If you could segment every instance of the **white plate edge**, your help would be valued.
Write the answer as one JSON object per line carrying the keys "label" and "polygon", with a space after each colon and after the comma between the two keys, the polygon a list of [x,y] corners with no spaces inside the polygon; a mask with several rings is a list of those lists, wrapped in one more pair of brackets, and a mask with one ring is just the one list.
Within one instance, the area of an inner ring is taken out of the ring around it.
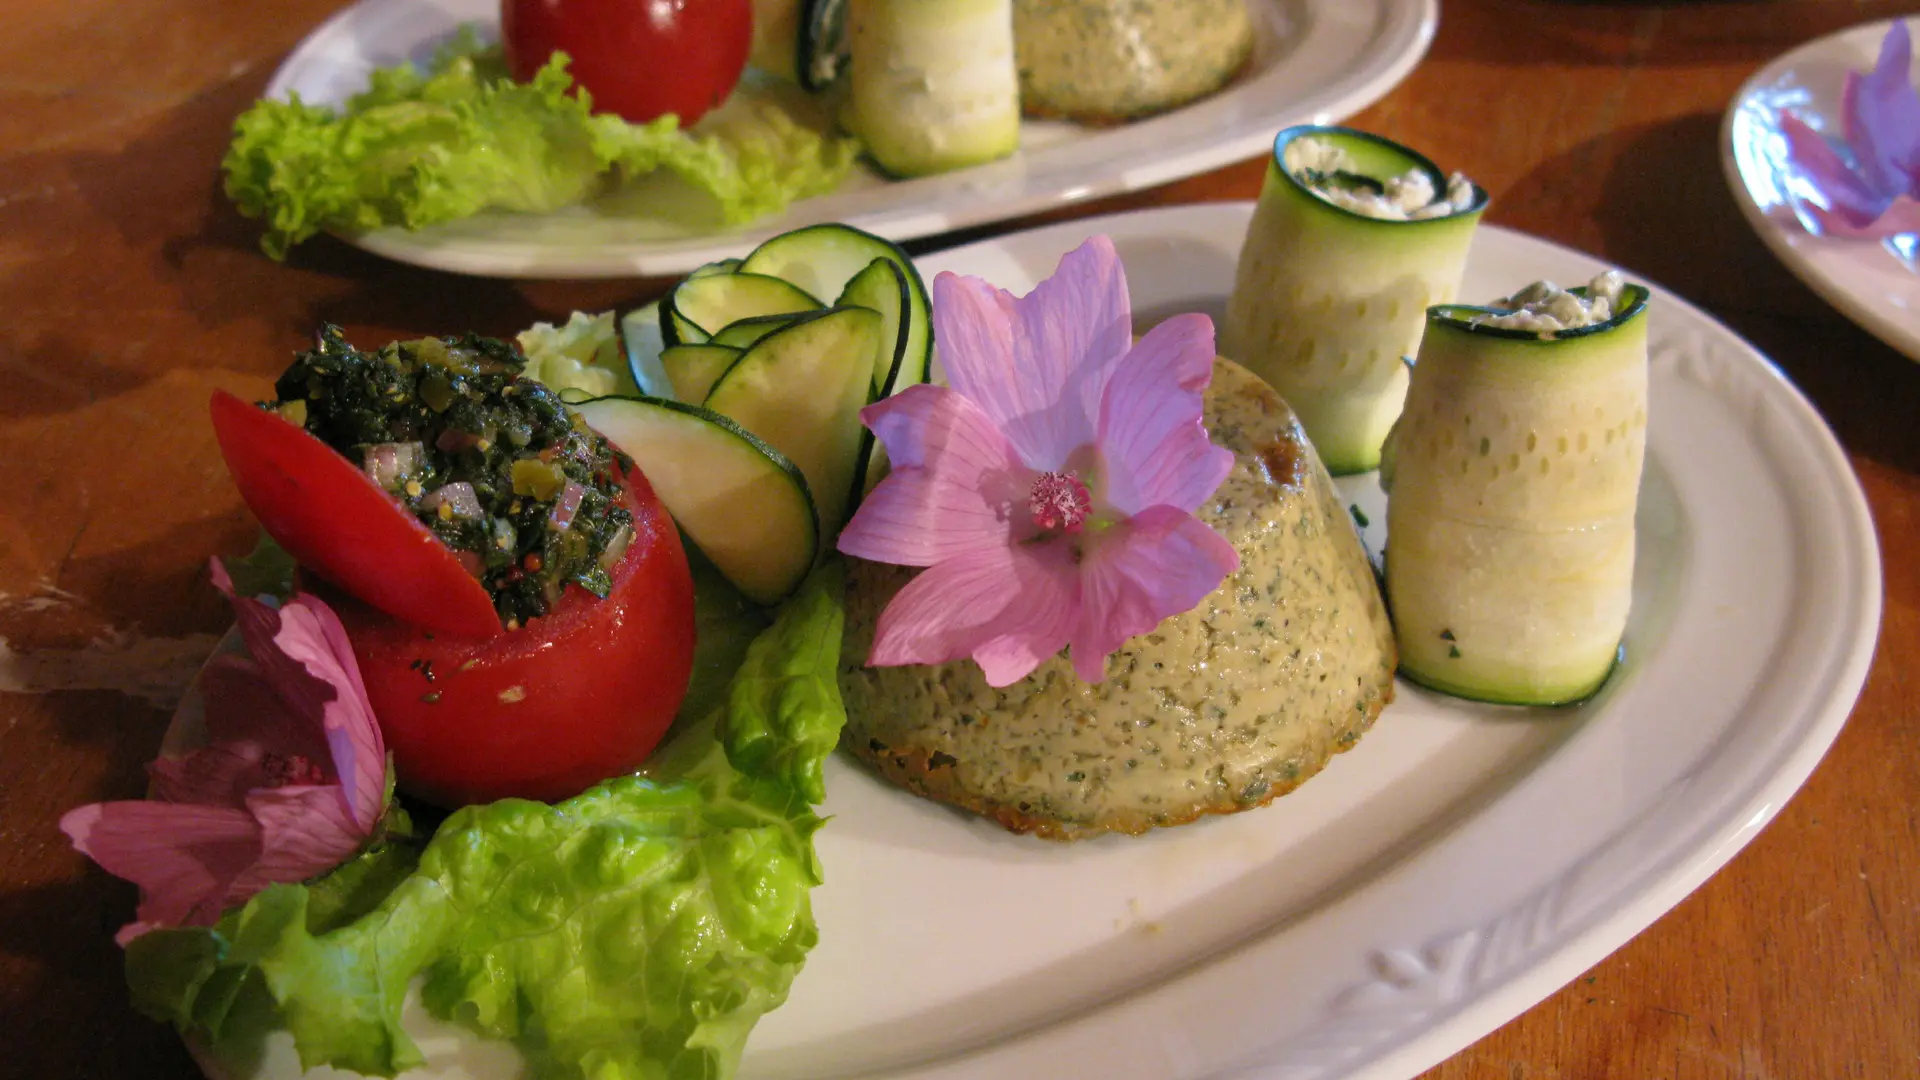
{"label": "white plate edge", "polygon": [[[1814,264],[1792,244],[1785,229],[1762,210],[1752,195],[1734,147],[1734,130],[1738,114],[1759,87],[1778,79],[1787,68],[1797,65],[1814,52],[1836,39],[1871,29],[1882,35],[1894,20],[1886,19],[1845,28],[1812,40],[1773,59],[1740,84],[1723,116],[1717,139],[1723,175],[1747,223],[1782,265],[1821,299],[1881,341],[1914,360],[1920,361],[1920,331],[1903,325],[1865,303]],[[1909,26],[1920,21],[1920,16],[1909,17]]]}
{"label": "white plate edge", "polygon": [[[931,200],[894,208],[875,217],[854,216],[848,222],[901,243],[1167,183],[1263,153],[1276,132],[1296,122],[1334,123],[1372,104],[1397,85],[1423,60],[1437,32],[1440,0],[1360,0],[1373,5],[1378,23],[1373,37],[1391,62],[1372,68],[1360,63],[1349,78],[1317,89],[1269,123],[1270,130],[1226,140],[1190,140],[1186,156],[1199,165],[1162,171],[1118,170],[1066,191],[1053,190],[958,216],[947,215]],[[455,273],[485,277],[590,279],[674,275],[750,248],[781,230],[759,229],[672,242],[681,246],[649,254],[647,244],[614,249],[585,260],[555,264],[520,253],[520,245],[476,240],[467,245],[421,246],[416,232],[385,227],[368,233],[340,236],[344,242],[396,262]],[[310,45],[355,17],[369,0],[358,0],[321,22],[295,45],[270,78],[262,96],[281,98]],[[1299,0],[1308,8],[1349,2],[1345,0]]]}

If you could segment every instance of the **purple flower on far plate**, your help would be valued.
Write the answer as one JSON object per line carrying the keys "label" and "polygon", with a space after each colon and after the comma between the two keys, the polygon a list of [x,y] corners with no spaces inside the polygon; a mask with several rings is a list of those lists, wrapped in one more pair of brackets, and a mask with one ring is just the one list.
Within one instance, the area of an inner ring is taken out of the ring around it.
{"label": "purple flower on far plate", "polygon": [[1905,21],[1896,19],[1886,36],[1874,69],[1869,73],[1848,72],[1842,98],[1842,133],[1846,154],[1791,112],[1780,118],[1790,164],[1819,197],[1800,201],[1823,233],[1840,236],[1881,238],[1920,231],[1920,97],[1910,82],[1911,44]]}
{"label": "purple flower on far plate", "polygon": [[372,836],[385,810],[387,754],[344,630],[333,612],[315,597],[299,593],[278,607],[234,594],[229,576],[216,559],[212,567],[215,584],[231,598],[249,656],[217,655],[199,676],[209,742],[178,759],[162,758],[151,764],[152,799],[91,804],[68,812],[59,823],[77,848],[107,871],[141,886],[138,916],[117,935],[122,944],[158,926],[213,925],[224,911],[274,883],[302,881],[332,869],[353,855]]}
{"label": "purple flower on far plate", "polygon": [[1088,682],[1102,679],[1106,657],[1126,640],[1197,604],[1239,565],[1233,546],[1192,514],[1230,472],[1234,455],[1211,443],[1201,418],[1215,353],[1212,321],[1197,313],[1167,319],[1134,343],[1125,274],[1110,239],[1096,236],[1062,259],[1054,275],[1021,299],[976,278],[942,272],[933,283],[933,319],[949,386],[919,385],[865,409],[861,416],[885,447],[893,470],[871,493],[839,538],[841,552],[868,560],[925,568],[894,597],[879,619],[869,663],[879,666],[947,662],[971,656],[993,686],[1012,684],[1069,645],[1076,674]]}

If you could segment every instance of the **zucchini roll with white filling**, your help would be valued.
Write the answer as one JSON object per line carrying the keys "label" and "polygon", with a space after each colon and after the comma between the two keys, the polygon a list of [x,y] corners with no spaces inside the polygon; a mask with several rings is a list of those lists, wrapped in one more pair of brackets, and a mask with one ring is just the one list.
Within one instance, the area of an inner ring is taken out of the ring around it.
{"label": "zucchini roll with white filling", "polygon": [[850,59],[849,125],[865,141],[869,154],[888,173],[901,177],[924,175],[985,162],[1009,155],[1019,146],[1020,106],[1009,0],[848,0]]}
{"label": "zucchini roll with white filling", "polygon": [[1378,465],[1382,441],[1400,411],[1408,381],[1403,361],[1419,344],[1426,308],[1453,300],[1475,227],[1488,202],[1486,192],[1460,174],[1445,175],[1426,157],[1384,138],[1344,128],[1303,125],[1280,132],[1240,258],[1221,333],[1222,351],[1273,384],[1294,408],[1328,469],[1337,475],[1368,471]]}
{"label": "zucchini roll with white filling", "polygon": [[1389,440],[1381,481],[1391,490],[1385,575],[1404,675],[1434,689],[1472,699],[1515,704],[1560,704],[1584,699],[1600,687],[1616,662],[1630,605],[1635,547],[1634,520],[1644,456],[1647,413],[1647,289],[1608,272],[1581,289],[1561,290],[1543,281],[1489,306],[1444,305],[1430,308],[1403,413]]}

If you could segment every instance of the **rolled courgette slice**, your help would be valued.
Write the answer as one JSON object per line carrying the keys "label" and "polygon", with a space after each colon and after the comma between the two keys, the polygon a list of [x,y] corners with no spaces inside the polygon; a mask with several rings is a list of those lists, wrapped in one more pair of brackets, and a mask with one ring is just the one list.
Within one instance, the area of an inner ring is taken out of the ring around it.
{"label": "rolled courgette slice", "polygon": [[1467,206],[1442,215],[1408,220],[1368,216],[1327,200],[1286,166],[1288,147],[1299,139],[1318,139],[1344,153],[1351,163],[1338,181],[1384,188],[1391,179],[1423,172],[1436,192],[1447,192],[1450,179],[1423,155],[1379,136],[1344,128],[1303,124],[1279,133],[1241,254],[1221,333],[1221,350],[1271,383],[1296,411],[1326,466],[1336,475],[1364,472],[1378,466],[1381,445],[1404,400],[1408,376],[1403,359],[1418,348],[1427,307],[1453,301],[1474,231],[1489,199],[1477,185]]}
{"label": "rolled courgette slice", "polygon": [[1629,610],[1635,549],[1634,518],[1644,457],[1647,414],[1647,288],[1628,284],[1611,319],[1588,326],[1546,333],[1485,325],[1504,310],[1447,304],[1430,308],[1404,409],[1392,436],[1386,579],[1404,676],[1456,696],[1499,703],[1545,705],[1575,702],[1597,691],[1616,663]]}
{"label": "rolled courgette slice", "polygon": [[1020,108],[1010,0],[848,0],[850,125],[882,169],[898,177],[920,176],[985,162],[1009,155],[1019,146]]}

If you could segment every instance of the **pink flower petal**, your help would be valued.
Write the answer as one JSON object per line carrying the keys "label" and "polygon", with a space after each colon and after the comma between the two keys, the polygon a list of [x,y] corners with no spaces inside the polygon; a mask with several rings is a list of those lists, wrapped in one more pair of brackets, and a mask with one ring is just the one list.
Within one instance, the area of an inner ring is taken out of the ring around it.
{"label": "pink flower petal", "polygon": [[1099,444],[1102,462],[1103,497],[1110,506],[1129,516],[1163,503],[1187,512],[1195,509],[1218,488],[1234,464],[1233,453],[1211,443],[1202,418],[1204,393],[1210,381],[1215,354],[1213,323],[1204,315],[1190,314],[1173,317],[1152,328],[1127,354],[1107,382],[1099,417]]}
{"label": "pink flower petal", "polygon": [[1016,522],[1027,520],[1015,513],[1028,491],[1034,474],[1021,464],[1004,437],[975,403],[945,386],[918,385],[864,410],[861,416],[886,447],[893,470],[866,498],[839,537],[838,550],[850,555],[898,565],[925,566],[974,549],[1011,543]]}
{"label": "pink flower petal", "polygon": [[1920,98],[1910,81],[1911,43],[1904,19],[1895,19],[1885,38],[1874,69],[1864,76],[1849,72],[1843,93],[1842,108],[1844,134],[1866,184],[1890,198],[1899,194],[1920,194],[1920,112]]}
{"label": "pink flower petal", "polygon": [[976,278],[941,273],[934,282],[935,335],[950,385],[980,405],[1028,466],[1039,472],[1062,468],[1075,450],[1093,441],[1099,400],[1108,374],[1131,343],[1130,305],[1123,268],[1109,238],[1096,236],[1062,258],[1054,274],[1020,300]]}
{"label": "pink flower petal", "polygon": [[309,676],[333,691],[321,711],[323,728],[342,793],[363,835],[372,832],[385,808],[386,749],[343,625],[327,605],[310,595],[298,594],[281,608],[281,627],[273,641],[274,647],[290,660],[300,664]]}
{"label": "pink flower petal", "polygon": [[1106,657],[1132,636],[1148,632],[1166,618],[1192,609],[1239,566],[1238,554],[1224,538],[1189,513],[1159,505],[1103,532],[1089,548],[1079,567],[1081,592],[1079,619],[1072,640],[1072,655],[1077,676],[1092,683],[1103,678]]}
{"label": "pink flower petal", "polygon": [[951,558],[921,572],[894,597],[880,617],[868,663],[878,666],[945,663],[970,656],[981,665],[989,685],[1003,686],[1019,680],[1066,644],[1078,609],[1074,564],[1067,544],[1043,543],[982,549]]}
{"label": "pink flower petal", "polygon": [[1891,195],[1871,188],[1844,160],[1827,140],[1795,115],[1787,114],[1781,117],[1781,130],[1787,142],[1788,158],[1801,179],[1818,193],[1825,205],[1803,198],[1798,203],[1817,217],[1826,232],[1839,231],[1829,226],[1829,219],[1843,223],[1847,230],[1857,230],[1869,226],[1883,213],[1891,200]]}
{"label": "pink flower petal", "polygon": [[186,805],[153,801],[120,801],[82,806],[64,815],[59,824],[78,850],[112,874],[137,884],[143,891],[136,922],[123,929],[121,943],[156,925],[210,925],[218,919],[231,882],[253,862],[260,850],[260,827],[249,813],[237,808]]}
{"label": "pink flower petal", "polygon": [[247,809],[260,827],[259,856],[231,883],[225,903],[239,904],[270,884],[299,882],[333,869],[357,852],[367,834],[350,815],[339,785],[292,785],[254,790],[246,800]]}
{"label": "pink flower petal", "polygon": [[230,577],[217,559],[212,564],[213,583],[229,596],[250,655],[293,716],[310,731],[319,731],[326,740],[334,772],[357,822],[370,833],[384,810],[386,751],[347,637],[337,617],[321,600],[306,594],[297,594],[277,610],[254,599],[234,595]]}

